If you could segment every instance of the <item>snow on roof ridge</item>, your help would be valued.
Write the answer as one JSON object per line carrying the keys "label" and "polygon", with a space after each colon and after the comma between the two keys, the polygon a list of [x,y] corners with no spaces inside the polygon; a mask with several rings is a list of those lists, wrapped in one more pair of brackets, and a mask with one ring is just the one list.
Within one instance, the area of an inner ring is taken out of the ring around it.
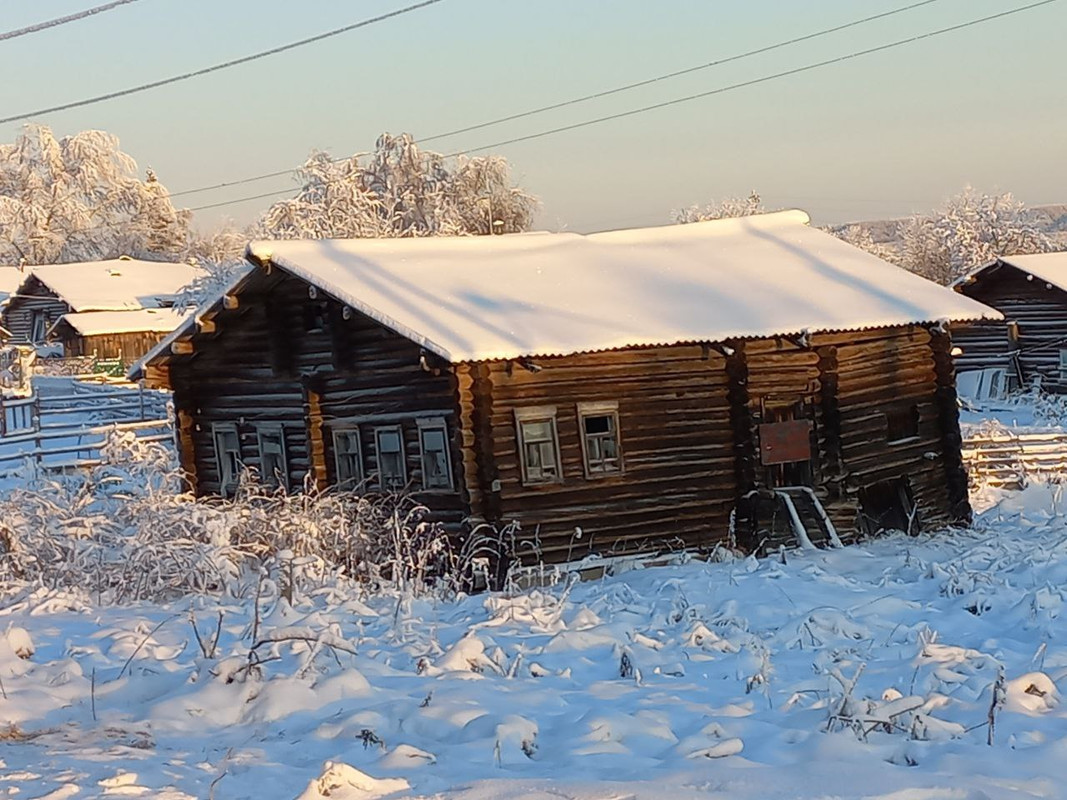
{"label": "snow on roof ridge", "polygon": [[999,319],[1001,314],[973,300],[892,265],[811,226],[807,214],[796,210],[743,218],[597,233],[377,239],[255,241],[248,245],[249,260],[290,273],[453,363],[535,356],[555,356],[627,348],[828,331],[856,330],[952,320]]}
{"label": "snow on roof ridge", "polygon": [[972,282],[989,269],[1000,264],[1005,264],[1032,275],[1067,292],[1067,251],[1053,251],[1042,253],[1000,256],[971,270],[950,284],[953,289]]}
{"label": "snow on roof ridge", "polygon": [[203,273],[201,269],[186,263],[169,261],[152,261],[121,257],[115,259],[30,266],[26,268],[26,277],[19,286],[19,293],[31,278],[36,278],[76,311],[106,310],[129,310],[158,305],[156,298],[173,296]]}

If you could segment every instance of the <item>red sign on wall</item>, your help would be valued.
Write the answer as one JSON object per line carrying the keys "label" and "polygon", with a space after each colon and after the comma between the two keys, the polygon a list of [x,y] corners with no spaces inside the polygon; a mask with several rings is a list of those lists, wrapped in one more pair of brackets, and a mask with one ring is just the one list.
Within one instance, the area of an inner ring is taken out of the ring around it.
{"label": "red sign on wall", "polygon": [[761,461],[763,465],[783,464],[810,460],[811,456],[810,434],[811,424],[809,420],[792,420],[781,422],[761,424],[758,428]]}

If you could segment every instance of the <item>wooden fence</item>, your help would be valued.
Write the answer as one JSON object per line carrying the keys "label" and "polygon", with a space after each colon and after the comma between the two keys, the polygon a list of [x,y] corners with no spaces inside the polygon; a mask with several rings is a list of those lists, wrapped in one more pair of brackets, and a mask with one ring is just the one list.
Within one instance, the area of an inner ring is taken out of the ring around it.
{"label": "wooden fence", "polygon": [[1061,482],[1067,480],[1067,433],[1058,431],[1032,431],[1020,432],[1005,428],[973,431],[964,437],[963,456],[972,484],[983,484],[999,488],[1020,489],[1035,481]]}
{"label": "wooden fence", "polygon": [[34,394],[26,397],[0,397],[0,476],[9,475],[27,466],[37,470],[61,470],[74,467],[91,466],[100,462],[102,449],[111,433],[117,431],[131,431],[143,442],[173,442],[173,429],[168,413],[166,395],[136,387],[116,388],[107,386],[74,384],[73,390],[67,393]]}

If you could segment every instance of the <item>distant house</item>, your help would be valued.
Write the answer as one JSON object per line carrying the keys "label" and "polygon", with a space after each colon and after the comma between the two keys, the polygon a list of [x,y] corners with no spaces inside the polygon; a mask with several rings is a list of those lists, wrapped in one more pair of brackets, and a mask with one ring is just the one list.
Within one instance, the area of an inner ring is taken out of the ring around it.
{"label": "distant house", "polygon": [[491,237],[257,242],[247,250],[252,268],[159,344],[131,374],[174,391],[183,466],[201,495],[232,492],[243,465],[257,469],[266,480],[298,488],[308,473],[318,486],[363,486],[379,491],[409,490],[448,526],[516,520],[523,526],[519,556],[558,561],[679,546],[707,548],[732,536],[752,550],[787,542],[816,545],[890,527],[912,530],[966,520],[969,515],[947,321],[998,318],[997,312],[871,256],[809,226],[803,211],[590,235],[535,233]]}
{"label": "distant house", "polygon": [[142,355],[180,322],[181,318],[170,310],[179,291],[202,273],[199,269],[185,264],[141,261],[123,258],[106,261],[28,267],[17,289],[9,298],[0,315],[0,323],[11,332],[11,343],[40,345],[53,340],[53,334],[62,341],[65,355],[96,355],[101,358],[121,358],[131,362]]}
{"label": "distant house", "polygon": [[1039,384],[1043,390],[1059,393],[1067,392],[1067,252],[1004,257],[977,269],[954,284],[955,291],[1001,311],[1005,320],[953,325],[953,337],[957,348],[956,361],[962,385],[978,397],[1001,394],[1006,389]]}

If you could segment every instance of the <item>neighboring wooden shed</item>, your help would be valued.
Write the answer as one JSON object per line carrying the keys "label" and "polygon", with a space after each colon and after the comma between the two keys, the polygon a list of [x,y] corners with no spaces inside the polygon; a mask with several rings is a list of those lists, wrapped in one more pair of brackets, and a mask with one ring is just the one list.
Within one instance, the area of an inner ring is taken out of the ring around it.
{"label": "neighboring wooden shed", "polygon": [[521,522],[519,557],[561,561],[674,547],[709,547],[733,538],[753,551],[782,543],[821,544],[888,527],[914,529],[969,519],[947,320],[994,319],[997,313],[811,228],[800,211],[758,217],[589,235],[543,234],[432,239],[264,242],[249,246],[252,267],[153,350],[131,374],[174,391],[183,464],[199,493],[228,493],[244,464],[295,489],[309,472],[319,486],[363,484],[377,490],[409,489],[448,525]]}
{"label": "neighboring wooden shed", "polygon": [[[201,270],[188,264],[142,261],[122,258],[105,261],[27,267],[23,281],[7,301],[0,316],[0,323],[11,332],[14,344],[45,344],[54,328],[63,334],[64,355],[87,355],[93,352],[94,343],[83,338],[79,331],[93,328],[99,335],[104,323],[94,324],[87,318],[91,314],[170,308],[181,289],[203,274]],[[109,351],[129,352],[130,361],[136,360],[165,333],[158,330],[160,317],[143,316],[139,318],[148,326],[142,331],[131,330],[132,317],[117,326],[126,339],[123,345],[113,341],[106,344]],[[143,332],[146,346],[138,351],[134,346],[134,336]],[[67,314],[77,316],[71,324],[59,325]]]}
{"label": "neighboring wooden shed", "polygon": [[959,350],[956,355],[957,369],[962,373],[975,373],[967,381],[988,390],[990,384],[1017,388],[1038,383],[1042,389],[1057,393],[1067,392],[1067,252],[1003,257],[974,271],[953,285],[957,292],[997,309],[1005,319],[953,325],[953,338]]}
{"label": "neighboring wooden shed", "polygon": [[69,357],[94,356],[99,359],[118,360],[127,365],[133,364],[191,315],[191,311],[179,312],[172,308],[147,308],[128,311],[101,311],[64,314],[48,333],[48,340],[62,343],[64,355]]}

